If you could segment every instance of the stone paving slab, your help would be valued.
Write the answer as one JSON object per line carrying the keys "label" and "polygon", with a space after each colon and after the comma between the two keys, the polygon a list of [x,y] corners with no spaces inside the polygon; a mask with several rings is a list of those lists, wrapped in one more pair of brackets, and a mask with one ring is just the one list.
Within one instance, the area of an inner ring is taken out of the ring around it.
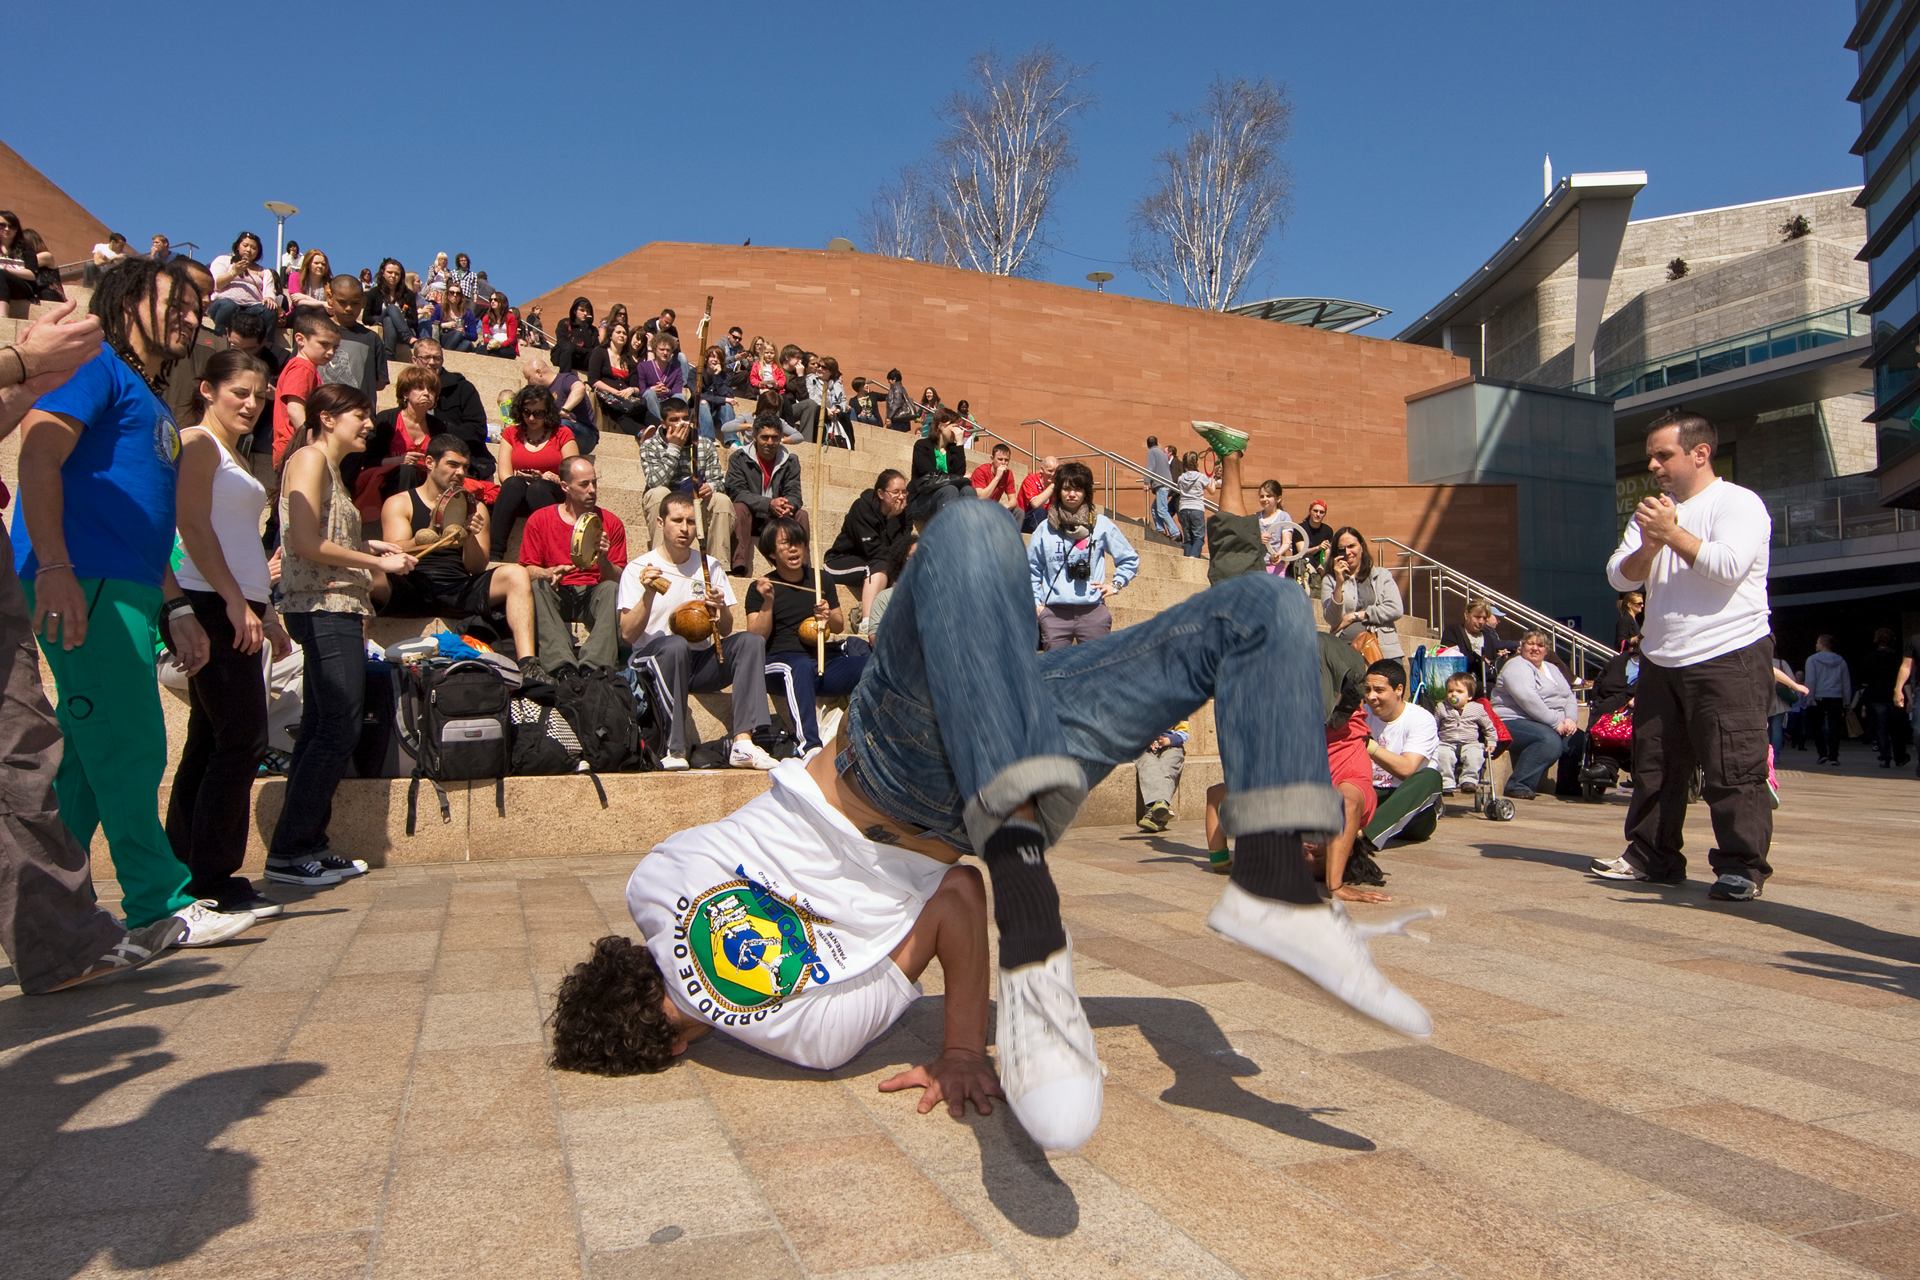
{"label": "stone paving slab", "polygon": [[[1448,906],[1428,945],[1392,938],[1375,946],[1387,970],[1435,1013],[1434,1039],[1413,1043],[1347,1014],[1281,968],[1207,934],[1202,921],[1221,884],[1204,869],[1194,808],[1169,834],[1079,828],[1053,856],[1089,1012],[1110,1075],[1103,1127],[1080,1154],[1047,1160],[1002,1110],[958,1123],[874,1087],[938,1043],[940,974],[897,1028],[841,1071],[812,1075],[712,1040],[663,1075],[614,1081],[546,1069],[542,1023],[557,979],[601,932],[632,929],[620,899],[628,858],[572,857],[401,866],[300,900],[232,945],[172,957],[120,983],[33,1001],[0,987],[0,1228],[6,1277],[609,1277],[1222,1276],[1293,1277],[1920,1276],[1920,907],[1911,860],[1920,843],[1920,781],[1868,768],[1788,772],[1768,896],[1756,905],[1711,904],[1700,864],[1685,890],[1598,884],[1579,873],[1589,856],[1617,853],[1623,796],[1598,805],[1537,799],[1504,826],[1457,812],[1430,843],[1385,854],[1395,903]],[[1702,808],[1688,828],[1696,852],[1711,842]]]}

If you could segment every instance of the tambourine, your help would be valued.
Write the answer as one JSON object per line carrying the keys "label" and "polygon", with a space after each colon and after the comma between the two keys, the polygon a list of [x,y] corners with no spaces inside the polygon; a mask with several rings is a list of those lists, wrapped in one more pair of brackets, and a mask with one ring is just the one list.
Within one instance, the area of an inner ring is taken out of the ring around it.
{"label": "tambourine", "polygon": [[692,644],[703,643],[711,638],[714,629],[712,616],[705,602],[694,600],[683,604],[674,610],[669,619],[670,631]]}
{"label": "tambourine", "polygon": [[445,490],[431,508],[429,531],[436,536],[434,541],[417,552],[416,556],[426,555],[451,545],[458,545],[467,536],[467,525],[472,513],[472,497],[463,485]]}
{"label": "tambourine", "polygon": [[570,546],[571,562],[576,569],[585,570],[593,567],[600,557],[600,546],[603,534],[603,521],[597,511],[589,511],[575,521]]}

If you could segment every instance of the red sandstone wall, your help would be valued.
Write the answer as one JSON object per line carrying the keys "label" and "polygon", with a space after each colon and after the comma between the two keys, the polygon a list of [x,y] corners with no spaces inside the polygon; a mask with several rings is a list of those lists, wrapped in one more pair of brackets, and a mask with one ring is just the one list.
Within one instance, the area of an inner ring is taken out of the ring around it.
{"label": "red sandstone wall", "polygon": [[0,142],[0,206],[18,213],[23,225],[38,230],[61,265],[86,259],[93,245],[106,240],[108,228],[3,142]]}
{"label": "red sandstone wall", "polygon": [[550,327],[561,319],[574,295],[586,293],[602,316],[613,302],[625,302],[637,320],[671,304],[690,344],[704,295],[713,294],[715,333],[737,322],[746,332],[836,355],[846,375],[878,378],[897,363],[916,399],[925,384],[935,385],[948,405],[967,398],[977,419],[1022,441],[1021,419],[1045,418],[1105,448],[1138,459],[1148,433],[1190,446],[1189,418],[1216,418],[1253,431],[1248,478],[1275,476],[1290,486],[1396,484],[1406,479],[1406,396],[1467,375],[1467,362],[1435,349],[1317,331],[1062,286],[1002,278],[856,253],[658,243],[649,245],[536,299]]}

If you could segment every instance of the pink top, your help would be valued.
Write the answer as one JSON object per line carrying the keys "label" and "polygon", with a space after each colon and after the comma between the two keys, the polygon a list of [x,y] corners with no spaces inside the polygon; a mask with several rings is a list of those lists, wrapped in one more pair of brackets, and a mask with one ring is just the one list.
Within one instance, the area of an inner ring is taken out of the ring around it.
{"label": "pink top", "polygon": [[[262,267],[257,266],[254,270],[237,276],[223,289],[216,291],[215,298],[228,299],[241,304],[274,304],[278,297],[272,274]],[[210,266],[215,278],[232,269],[232,254],[216,257]]]}

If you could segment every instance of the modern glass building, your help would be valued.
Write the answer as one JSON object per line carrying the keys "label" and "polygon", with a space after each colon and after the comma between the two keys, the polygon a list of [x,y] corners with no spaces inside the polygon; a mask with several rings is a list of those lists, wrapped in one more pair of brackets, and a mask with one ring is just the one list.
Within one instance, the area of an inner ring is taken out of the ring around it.
{"label": "modern glass building", "polygon": [[1862,129],[1852,150],[1863,158],[1864,186],[1858,202],[1866,213],[1866,240],[1859,257],[1868,264],[1870,293],[1862,309],[1872,318],[1872,344],[1867,363],[1873,372],[1877,456],[1881,500],[1891,505],[1920,508],[1920,355],[1915,350],[1920,341],[1920,0],[1856,0],[1857,20],[1846,45],[1858,54],[1860,73],[1849,98],[1860,105]]}

